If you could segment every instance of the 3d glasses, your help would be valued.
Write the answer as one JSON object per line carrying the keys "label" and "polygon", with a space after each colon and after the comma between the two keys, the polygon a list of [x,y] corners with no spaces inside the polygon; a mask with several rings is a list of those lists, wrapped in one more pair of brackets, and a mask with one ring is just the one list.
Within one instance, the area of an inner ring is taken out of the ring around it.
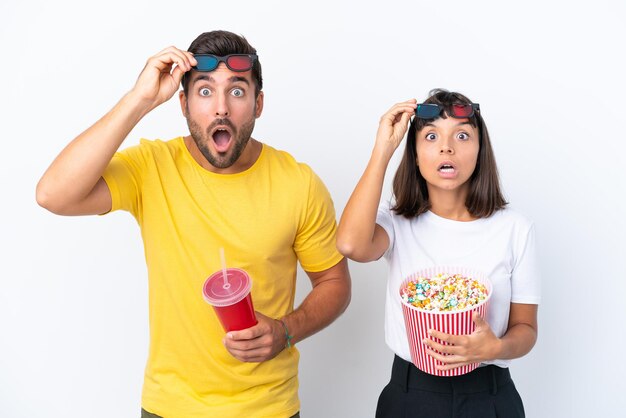
{"label": "3d glasses", "polygon": [[[473,116],[475,110],[479,110],[479,104],[475,103],[471,103],[467,104],[453,104],[448,111],[450,112],[449,116],[456,118],[469,118]],[[415,114],[417,118],[426,119],[434,119],[438,117],[444,109],[443,107],[437,104],[418,104],[416,110]]]}
{"label": "3d glasses", "polygon": [[198,54],[193,56],[197,60],[197,65],[193,67],[193,69],[201,72],[209,72],[215,70],[218,66],[220,62],[224,62],[228,69],[235,72],[244,72],[251,69],[258,55],[253,54],[234,54],[223,56],[218,56],[210,54]]}

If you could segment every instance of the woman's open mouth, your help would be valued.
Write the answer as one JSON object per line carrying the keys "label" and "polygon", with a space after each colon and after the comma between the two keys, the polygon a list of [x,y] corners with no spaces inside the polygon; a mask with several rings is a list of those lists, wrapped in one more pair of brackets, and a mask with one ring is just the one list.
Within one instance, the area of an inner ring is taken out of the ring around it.
{"label": "woman's open mouth", "polygon": [[457,172],[456,166],[451,162],[449,161],[444,161],[439,165],[437,170],[439,173],[441,177],[448,178],[452,178],[456,176]]}

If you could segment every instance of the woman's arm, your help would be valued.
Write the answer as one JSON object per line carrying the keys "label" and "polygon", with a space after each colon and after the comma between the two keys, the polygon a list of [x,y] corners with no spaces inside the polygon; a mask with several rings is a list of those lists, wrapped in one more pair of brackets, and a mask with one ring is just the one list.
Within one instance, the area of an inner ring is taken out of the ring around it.
{"label": "woman's arm", "polygon": [[[437,368],[441,370],[450,370],[468,364],[498,359],[512,359],[521,357],[528,353],[534,347],[537,337],[537,318],[538,304],[527,304],[511,303],[508,327],[507,331],[501,338],[497,338],[486,321],[477,314],[474,314],[475,330],[471,335],[457,336],[442,333],[434,330],[430,331],[430,336],[453,345],[445,345],[437,343],[430,339],[423,341],[430,348],[429,355],[445,364]],[[439,354],[434,350],[444,354]]]}
{"label": "woman's arm", "polygon": [[365,171],[352,194],[344,210],[338,227],[337,242],[337,248],[345,256],[356,261],[363,262],[373,261],[380,258],[389,245],[389,238],[383,228],[376,224],[377,209],[380,201],[385,173],[391,157],[404,137],[410,117],[415,112],[416,100],[409,100],[395,105],[386,113],[382,117],[380,121],[375,144],[370,160]]}

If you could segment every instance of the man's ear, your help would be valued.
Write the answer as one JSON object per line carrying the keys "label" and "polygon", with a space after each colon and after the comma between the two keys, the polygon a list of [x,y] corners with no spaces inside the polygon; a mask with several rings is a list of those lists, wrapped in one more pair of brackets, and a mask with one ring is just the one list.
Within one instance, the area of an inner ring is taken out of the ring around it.
{"label": "man's ear", "polygon": [[256,98],[256,111],[255,118],[259,118],[261,115],[263,109],[264,97],[264,92],[262,91],[261,90]]}
{"label": "man's ear", "polygon": [[188,117],[188,112],[187,99],[184,90],[180,90],[179,93],[179,99],[183,116],[186,118]]}

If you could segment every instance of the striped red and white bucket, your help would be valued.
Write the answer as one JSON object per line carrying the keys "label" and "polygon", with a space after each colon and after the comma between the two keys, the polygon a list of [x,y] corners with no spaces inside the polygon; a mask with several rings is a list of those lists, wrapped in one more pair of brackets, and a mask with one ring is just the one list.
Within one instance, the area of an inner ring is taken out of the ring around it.
{"label": "striped red and white bucket", "polygon": [[[482,317],[486,318],[488,304],[492,291],[492,284],[485,275],[472,269],[457,267],[436,266],[416,272],[403,280],[398,295],[402,307],[412,361],[418,369],[430,374],[440,376],[455,376],[468,373],[478,367],[479,363],[474,363],[445,371],[437,370],[435,366],[444,364],[433,358],[426,353],[427,347],[421,342],[428,337],[428,329],[434,329],[447,334],[460,335],[468,335],[474,331],[475,325],[472,319],[473,312],[478,312]],[[414,280],[419,277],[430,278],[442,273],[458,274],[475,279],[482,283],[487,289],[487,298],[476,306],[456,311],[429,311],[421,309],[404,302],[400,296],[401,291],[409,281]],[[441,344],[448,344],[436,338],[431,339]]]}

